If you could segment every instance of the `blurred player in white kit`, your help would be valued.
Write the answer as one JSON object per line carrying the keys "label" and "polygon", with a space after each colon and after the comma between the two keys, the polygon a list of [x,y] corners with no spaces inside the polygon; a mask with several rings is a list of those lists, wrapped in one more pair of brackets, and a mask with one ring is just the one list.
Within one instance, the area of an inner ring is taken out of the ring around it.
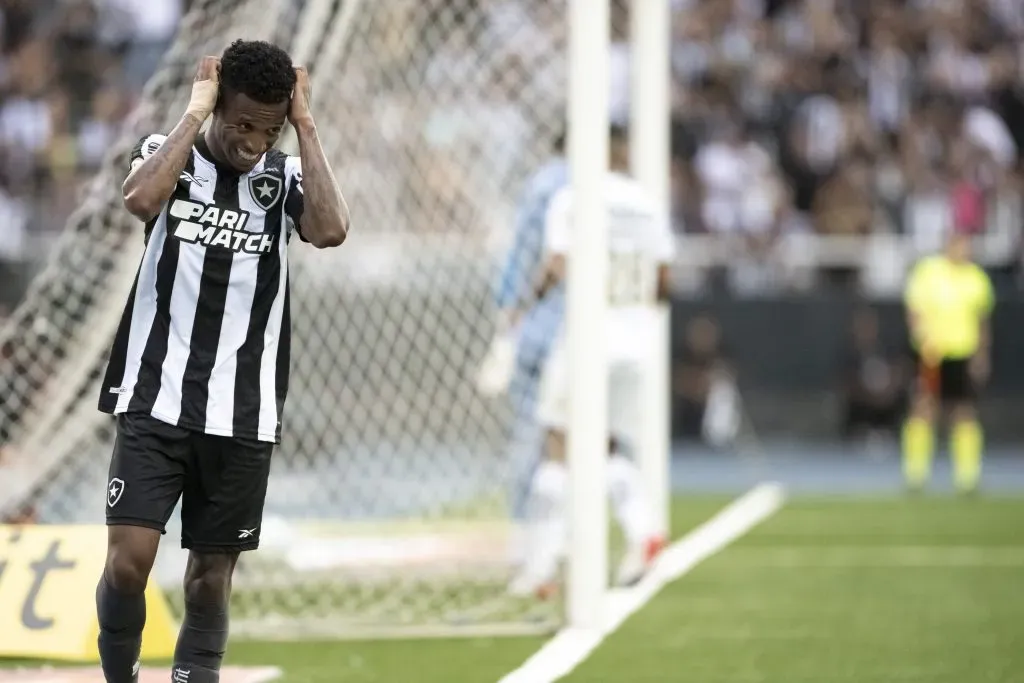
{"label": "blurred player in white kit", "polygon": [[[641,578],[664,546],[639,470],[626,452],[639,441],[641,372],[652,336],[658,331],[655,303],[668,297],[668,266],[673,256],[674,242],[669,225],[660,215],[655,201],[638,182],[627,176],[629,154],[627,132],[622,128],[612,127],[610,145],[610,170],[604,181],[603,197],[607,205],[609,238],[608,322],[605,339],[594,339],[605,346],[609,375],[609,442],[608,485],[612,512],[623,532],[627,547],[616,576],[618,585],[631,585]],[[543,371],[537,409],[538,420],[547,428],[546,456],[531,482],[531,517],[526,564],[510,586],[512,594],[547,596],[554,590],[560,562],[567,546],[567,480],[565,442],[570,390],[568,361],[563,327],[555,341]],[[571,186],[566,186],[552,199],[545,221],[546,262],[541,290],[562,283],[573,230]]]}

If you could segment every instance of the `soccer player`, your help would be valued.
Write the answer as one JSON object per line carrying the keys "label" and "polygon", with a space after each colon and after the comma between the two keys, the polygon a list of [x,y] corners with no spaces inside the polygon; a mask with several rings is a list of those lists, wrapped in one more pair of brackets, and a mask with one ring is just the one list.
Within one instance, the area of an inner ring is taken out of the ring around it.
{"label": "soccer player", "polygon": [[568,181],[568,167],[564,154],[564,133],[555,142],[552,155],[528,180],[517,211],[514,239],[498,281],[495,297],[499,312],[498,330],[490,351],[481,369],[481,387],[487,395],[508,391],[515,413],[515,418],[509,458],[511,511],[515,528],[511,552],[516,563],[521,557],[530,481],[543,455],[541,432],[537,425],[535,404],[541,371],[561,323],[564,305],[564,287],[553,286],[540,293],[535,290],[543,266],[545,218],[552,198]]}
{"label": "soccer player", "polygon": [[[217,682],[228,635],[228,603],[233,571],[240,552],[257,549],[273,446],[280,441],[282,410],[287,390],[290,353],[289,287],[287,249],[292,234],[320,249],[343,243],[350,225],[348,208],[320,144],[310,105],[311,86],[305,68],[294,67],[286,51],[263,41],[235,41],[218,57],[202,58],[184,116],[168,135],[146,135],[134,149],[123,189],[124,207],[145,224],[145,250],[114,341],[99,401],[99,410],[117,415],[116,438],[105,497],[108,540],[106,560],[96,593],[101,664],[107,683],[136,682],[145,612],[144,592],[165,526],[179,498],[182,502],[182,547],[190,551],[184,579],[185,610],[173,664],[172,681]],[[296,130],[300,157],[291,157],[273,148],[287,122]]]}
{"label": "soccer player", "polygon": [[[657,332],[654,304],[668,296],[668,265],[673,255],[673,239],[669,226],[658,217],[656,204],[640,184],[626,175],[629,156],[627,133],[623,127],[614,126],[611,135],[610,172],[605,179],[602,196],[607,206],[610,254],[608,297],[610,312],[604,346],[609,372],[609,442],[608,487],[613,513],[622,530],[628,547],[618,569],[616,583],[629,586],[641,578],[665,543],[659,534],[639,470],[626,452],[639,439],[639,390],[643,361],[648,348],[645,340]],[[548,429],[547,458],[537,470],[532,483],[534,515],[527,563],[509,588],[517,595],[550,595],[567,536],[566,519],[567,475],[565,457],[565,430],[568,417],[569,379],[564,334],[558,335],[542,374],[537,416]],[[572,229],[588,229],[572,224],[572,187],[564,187],[552,201],[546,220],[547,281],[551,284],[563,282]]]}
{"label": "soccer player", "polygon": [[958,232],[950,236],[944,253],[923,259],[912,270],[905,291],[905,304],[911,343],[919,372],[918,383],[910,413],[903,429],[903,462],[906,484],[912,491],[923,487],[930,477],[934,446],[934,430],[938,409],[944,405],[950,409],[950,440],[955,486],[962,493],[974,492],[979,484],[983,446],[983,433],[976,414],[975,397],[977,385],[987,377],[990,367],[988,318],[994,306],[994,296],[991,282],[983,270],[971,260],[970,235]]}

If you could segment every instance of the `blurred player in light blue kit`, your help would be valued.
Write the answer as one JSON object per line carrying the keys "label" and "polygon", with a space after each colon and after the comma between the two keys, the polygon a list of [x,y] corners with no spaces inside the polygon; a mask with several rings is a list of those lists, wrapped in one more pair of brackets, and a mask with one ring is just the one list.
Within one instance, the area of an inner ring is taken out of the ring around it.
{"label": "blurred player in light blue kit", "polygon": [[[512,516],[517,526],[513,542],[513,559],[523,567],[509,589],[515,594],[548,597],[555,588],[554,572],[564,552],[566,476],[564,445],[568,396],[564,339],[562,344],[565,283],[555,262],[564,263],[568,241],[570,193],[563,138],[555,145],[558,155],[532,177],[520,207],[515,240],[498,288],[500,316],[497,334],[477,379],[482,392],[492,396],[507,390],[517,415],[509,451]],[[639,470],[626,453],[637,440],[638,359],[645,347],[634,342],[647,326],[646,297],[652,302],[664,290],[665,264],[672,252],[671,231],[653,219],[650,201],[640,186],[623,174],[628,170],[628,132],[616,125],[611,131],[611,169],[607,189],[614,224],[620,228],[613,236],[628,258],[616,252],[612,265],[626,263],[630,267],[611,267],[611,290],[651,290],[651,297],[637,296],[637,302],[611,302],[612,322],[608,343],[621,336],[624,341],[610,347],[609,368],[613,368],[609,407],[612,412],[608,485],[614,516],[624,532],[627,548],[616,578],[620,586],[635,583],[646,572],[665,543],[657,531]]]}
{"label": "blurred player in light blue kit", "polygon": [[[607,212],[608,250],[608,279],[604,285],[607,308],[607,327],[593,342],[603,354],[608,374],[608,459],[606,483],[612,514],[622,532],[626,547],[614,579],[619,586],[634,585],[649,571],[664,545],[640,471],[628,453],[641,441],[641,391],[645,362],[658,331],[655,305],[668,299],[669,265],[675,252],[670,225],[660,217],[656,202],[639,182],[629,176],[629,133],[623,126],[613,125],[610,131],[608,164],[599,199]],[[564,326],[560,324],[543,366],[536,401],[536,417],[545,430],[545,448],[542,462],[536,467],[530,486],[530,513],[525,562],[508,589],[513,595],[546,598],[557,592],[560,565],[567,552],[569,483],[566,444],[572,389]],[[563,286],[574,231],[589,228],[574,221],[572,187],[566,184],[550,200],[544,223],[543,261],[536,290],[539,294]]]}
{"label": "blurred player in light blue kit", "polygon": [[517,209],[514,239],[497,283],[495,298],[499,313],[497,334],[479,375],[480,388],[485,394],[494,395],[507,391],[515,411],[515,420],[509,451],[509,501],[516,528],[512,551],[515,560],[519,562],[531,479],[543,455],[543,431],[535,416],[536,398],[542,369],[562,321],[564,310],[564,286],[553,287],[538,298],[536,292],[544,257],[545,220],[552,197],[568,183],[568,165],[564,154],[565,138],[564,133],[555,142],[552,155],[527,181]]}

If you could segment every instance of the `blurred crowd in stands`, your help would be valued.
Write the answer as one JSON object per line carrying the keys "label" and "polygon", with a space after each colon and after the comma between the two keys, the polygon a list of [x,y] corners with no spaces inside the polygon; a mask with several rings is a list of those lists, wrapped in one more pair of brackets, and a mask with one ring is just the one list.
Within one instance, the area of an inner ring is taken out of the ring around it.
{"label": "blurred crowd in stands", "polygon": [[[1021,212],[1018,206],[1022,175],[1019,151],[1024,141],[1024,3],[1011,0],[677,0],[673,51],[675,134],[673,183],[677,229],[711,236],[730,253],[726,278],[733,291],[762,292],[819,282],[801,278],[801,268],[818,255],[830,280],[849,281],[853,275],[868,289],[894,292],[909,260],[938,246],[947,229],[965,230],[978,235],[978,257],[1005,277],[999,283],[1014,286],[1020,255]],[[808,236],[859,238],[831,240],[832,251]]]}
{"label": "blurred crowd in stands", "polygon": [[172,38],[187,3],[182,0],[0,0],[0,320],[4,308],[11,306],[28,273],[25,264],[40,259],[78,201],[82,182],[98,167],[121,122],[132,107]]}
{"label": "blurred crowd in stands", "polygon": [[[976,253],[1000,291],[1020,291],[1024,220],[1024,0],[672,0],[672,214],[675,231],[686,237],[672,281],[680,292],[722,289],[744,298],[834,288],[891,298],[898,295],[906,269],[918,255],[937,249],[950,230],[975,234]],[[547,105],[551,131],[562,129],[564,0],[378,0],[351,46],[343,85],[318,91],[345,131],[333,140],[346,154],[345,185],[351,201],[375,201],[374,220],[381,230],[420,229],[414,224],[475,229],[493,222],[476,214],[519,197],[523,149],[539,137],[530,126]],[[52,244],[171,41],[192,0],[0,0],[0,324]],[[686,320],[674,338],[672,387],[676,435],[718,443],[737,437],[739,364],[732,358],[727,330],[710,314]],[[853,317],[848,348],[836,362],[843,435],[894,431],[906,399],[906,370],[900,355],[881,342],[876,314],[866,307]],[[632,84],[628,0],[613,0],[611,115],[626,123]],[[17,378],[39,381],[47,372],[19,370],[10,343],[0,353],[14,371],[0,377],[0,394]],[[6,439],[4,419],[15,420],[15,410],[0,415],[0,449]],[[297,17],[308,0],[283,0]],[[385,266],[377,259],[367,259],[374,278]]]}

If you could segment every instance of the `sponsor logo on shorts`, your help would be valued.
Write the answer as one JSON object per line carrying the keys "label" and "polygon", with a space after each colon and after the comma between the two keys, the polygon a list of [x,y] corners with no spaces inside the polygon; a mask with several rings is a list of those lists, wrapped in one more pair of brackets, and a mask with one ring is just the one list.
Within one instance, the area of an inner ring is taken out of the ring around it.
{"label": "sponsor logo on shorts", "polygon": [[255,538],[255,534],[258,528],[258,527],[251,529],[243,529],[239,530],[238,540],[245,539]]}
{"label": "sponsor logo on shorts", "polygon": [[107,491],[107,505],[111,508],[115,507],[122,497],[125,486],[125,482],[119,478],[112,478],[108,484]]}
{"label": "sponsor logo on shorts", "polygon": [[190,675],[190,670],[186,670],[179,667],[174,669],[172,679],[173,683],[188,683]]}

